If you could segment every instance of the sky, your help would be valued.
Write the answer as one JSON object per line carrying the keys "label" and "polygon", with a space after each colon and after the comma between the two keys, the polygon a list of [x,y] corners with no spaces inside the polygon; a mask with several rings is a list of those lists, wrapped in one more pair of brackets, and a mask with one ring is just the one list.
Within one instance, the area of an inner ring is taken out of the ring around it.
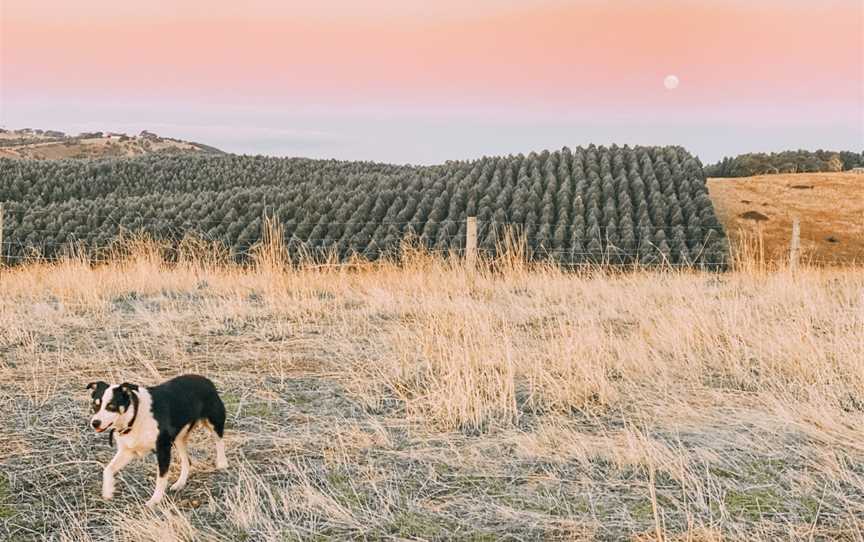
{"label": "sky", "polygon": [[[151,0],[145,3],[108,0],[0,0],[0,127],[57,129],[72,133],[95,130],[135,133],[145,129],[167,136],[192,140],[241,153],[425,163],[589,144],[680,144],[709,162],[738,153],[799,148],[864,150],[864,0],[435,0],[320,0],[311,3],[292,0]],[[673,90],[663,85],[669,74],[681,81]]]}

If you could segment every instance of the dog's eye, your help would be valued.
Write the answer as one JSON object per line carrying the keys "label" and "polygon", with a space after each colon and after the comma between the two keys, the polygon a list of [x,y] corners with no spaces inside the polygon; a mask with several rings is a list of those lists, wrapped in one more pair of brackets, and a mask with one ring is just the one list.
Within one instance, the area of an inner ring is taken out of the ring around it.
{"label": "dog's eye", "polygon": [[111,411],[113,411],[112,412],[117,410],[117,406],[116,405],[112,403],[108,403],[106,406],[106,410]]}

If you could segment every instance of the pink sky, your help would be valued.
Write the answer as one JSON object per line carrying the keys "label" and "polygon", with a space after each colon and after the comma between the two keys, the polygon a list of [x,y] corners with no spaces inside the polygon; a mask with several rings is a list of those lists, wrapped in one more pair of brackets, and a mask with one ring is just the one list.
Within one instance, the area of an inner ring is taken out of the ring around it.
{"label": "pink sky", "polygon": [[[864,118],[864,25],[861,0],[643,0],[595,1],[437,0],[430,9],[422,0],[323,1],[310,8],[299,2],[260,0],[193,0],[139,3],[93,0],[87,2],[2,0],[0,51],[0,124],[28,121],[23,112],[33,111],[31,125],[52,123],[36,114],[43,104],[71,104],[92,109],[101,104],[199,109],[241,107],[308,112],[315,108],[331,115],[369,109],[383,114],[503,115],[522,120],[566,118],[605,122],[677,121],[687,123],[720,122],[778,126],[797,122],[836,123],[854,137]],[[682,85],[672,92],[661,85],[667,74],[677,74]]]}

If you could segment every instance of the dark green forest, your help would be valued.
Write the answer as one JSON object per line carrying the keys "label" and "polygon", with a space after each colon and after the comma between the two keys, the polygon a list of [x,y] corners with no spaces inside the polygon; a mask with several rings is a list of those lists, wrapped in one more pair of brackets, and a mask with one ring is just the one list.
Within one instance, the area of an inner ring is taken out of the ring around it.
{"label": "dark green forest", "polygon": [[834,151],[819,150],[815,151],[798,150],[775,153],[752,153],[744,154],[734,157],[728,157],[717,163],[707,166],[705,170],[708,177],[743,177],[756,175],[786,173],[825,172],[833,172],[846,171],[858,167],[864,167],[864,152]]}
{"label": "dark green forest", "polygon": [[724,267],[729,247],[708,195],[701,163],[681,147],[591,147],[447,163],[434,166],[403,166],[376,163],[228,155],[155,155],[124,159],[40,161],[0,160],[0,201],[6,202],[4,251],[7,261],[17,261],[34,251],[53,258],[72,242],[96,253],[123,232],[143,232],[175,244],[189,233],[224,244],[241,261],[262,235],[262,216],[275,216],[283,224],[290,253],[372,258],[397,254],[403,239],[409,236],[429,250],[454,254],[464,249],[466,217],[477,216],[479,250],[493,257],[509,231],[523,238],[530,259],[552,259],[563,264],[606,263],[671,264]]}

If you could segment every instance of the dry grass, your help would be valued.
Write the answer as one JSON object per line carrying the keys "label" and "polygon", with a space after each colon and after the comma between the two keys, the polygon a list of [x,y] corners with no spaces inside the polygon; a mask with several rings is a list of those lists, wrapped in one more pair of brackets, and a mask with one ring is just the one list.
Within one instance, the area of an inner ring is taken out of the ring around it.
{"label": "dry grass", "polygon": [[[864,399],[864,273],[859,269],[803,269],[799,274],[662,272],[567,274],[551,268],[510,267],[495,273],[468,273],[457,265],[418,256],[404,266],[381,264],[358,268],[284,269],[264,253],[259,267],[250,269],[189,261],[170,267],[145,250],[109,266],[91,267],[75,260],[0,270],[0,538],[71,540],[284,540],[313,538],[691,540],[864,539]],[[192,436],[193,472],[188,487],[153,513],[141,506],[153,488],[153,460],[134,462],[118,476],[118,496],[109,505],[99,497],[101,467],[112,455],[106,439],[87,430],[86,382],[96,379],[152,383],[191,370],[214,378],[228,406],[228,472],[214,471],[209,442],[203,434]]]}
{"label": "dry grass", "polygon": [[790,244],[792,218],[797,217],[801,220],[801,238],[804,257],[815,264],[864,263],[864,175],[852,173],[805,173],[771,175],[731,179],[715,178],[708,181],[711,198],[720,219],[727,231],[733,244],[751,244],[758,238],[760,246],[757,255],[768,261],[787,257]]}

